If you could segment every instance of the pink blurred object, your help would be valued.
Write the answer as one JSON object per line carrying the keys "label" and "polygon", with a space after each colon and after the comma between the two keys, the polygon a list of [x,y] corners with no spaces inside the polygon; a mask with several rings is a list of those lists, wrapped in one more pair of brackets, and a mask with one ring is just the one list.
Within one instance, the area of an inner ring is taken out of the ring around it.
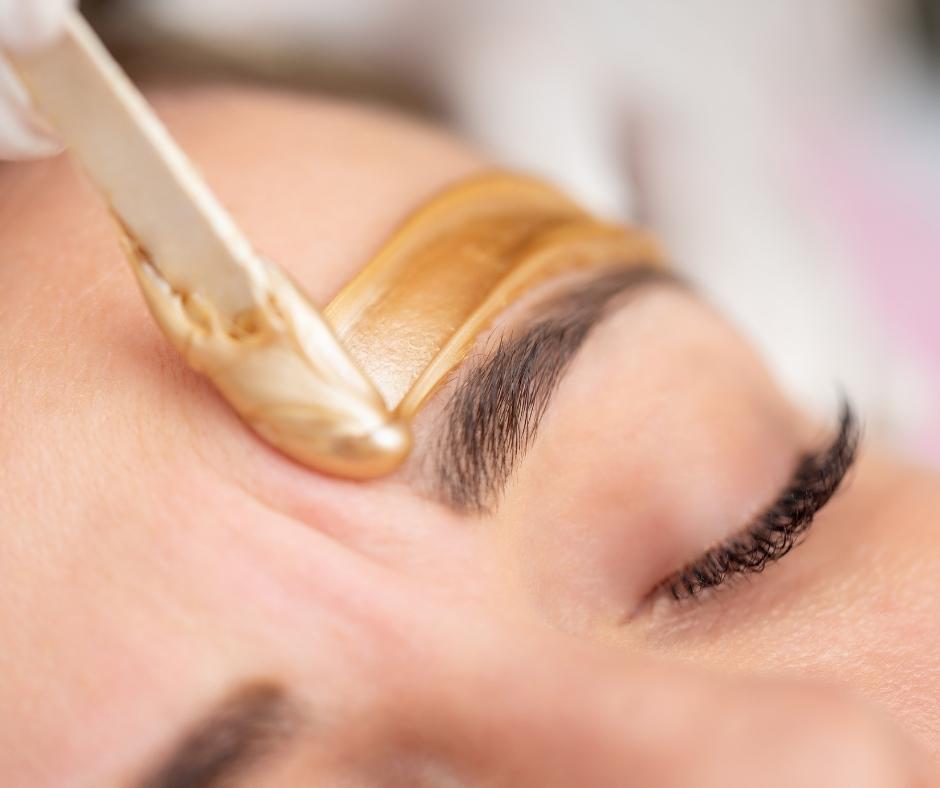
{"label": "pink blurred object", "polygon": [[[848,244],[851,257],[856,261],[868,304],[876,312],[875,316],[902,346],[909,348],[926,369],[936,389],[940,379],[940,207],[940,185],[898,165],[895,145],[889,150],[879,150],[878,146],[858,144],[858,140],[825,136],[811,156],[811,171],[815,172],[817,196]],[[940,464],[940,408],[931,407],[923,433],[915,438],[915,448]]]}

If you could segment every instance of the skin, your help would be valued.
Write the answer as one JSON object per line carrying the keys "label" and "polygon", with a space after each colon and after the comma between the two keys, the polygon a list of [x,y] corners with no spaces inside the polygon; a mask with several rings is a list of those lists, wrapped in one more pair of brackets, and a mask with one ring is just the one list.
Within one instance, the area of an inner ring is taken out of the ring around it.
{"label": "skin", "polygon": [[[185,367],[147,315],[102,203],[65,158],[0,168],[0,403],[0,524],[0,633],[0,784],[28,786],[123,786],[141,778],[199,717],[236,685],[273,680],[296,696],[304,727],[244,783],[254,786],[665,785],[783,785],[927,785],[940,749],[939,603],[933,593],[940,555],[933,528],[940,492],[936,477],[866,449],[847,489],[820,514],[805,544],[762,574],[682,605],[650,592],[662,580],[774,499],[800,454],[828,434],[792,408],[741,335],[693,296],[661,289],[643,293],[601,325],[578,355],[545,416],[539,435],[493,514],[459,515],[428,495],[422,451],[439,418],[446,388],[419,418],[416,457],[399,475],[362,485],[313,474],[272,451],[243,426],[209,385]],[[370,110],[236,88],[189,88],[156,95],[157,109],[260,251],[288,269],[317,303],[326,303],[406,213],[441,186],[484,168],[484,160],[440,133]],[[536,293],[504,314],[480,347],[523,320],[542,295]]]}

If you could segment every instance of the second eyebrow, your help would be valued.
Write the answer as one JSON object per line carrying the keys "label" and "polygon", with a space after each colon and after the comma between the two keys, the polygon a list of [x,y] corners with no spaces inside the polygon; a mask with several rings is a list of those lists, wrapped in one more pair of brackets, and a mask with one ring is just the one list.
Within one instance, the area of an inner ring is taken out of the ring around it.
{"label": "second eyebrow", "polygon": [[302,724],[297,709],[281,687],[267,682],[247,685],[238,689],[192,729],[164,762],[139,784],[139,788],[220,788],[233,785],[233,781],[248,774],[252,768],[290,739]]}
{"label": "second eyebrow", "polygon": [[618,297],[658,283],[682,286],[681,280],[659,265],[640,266],[609,270],[560,294],[540,310],[540,317],[517,336],[506,338],[480,362],[466,369],[443,414],[444,425],[432,449],[434,486],[445,501],[460,511],[483,513],[492,507],[515,466],[531,445],[550,399],[567,368],[590,333],[613,310]]}

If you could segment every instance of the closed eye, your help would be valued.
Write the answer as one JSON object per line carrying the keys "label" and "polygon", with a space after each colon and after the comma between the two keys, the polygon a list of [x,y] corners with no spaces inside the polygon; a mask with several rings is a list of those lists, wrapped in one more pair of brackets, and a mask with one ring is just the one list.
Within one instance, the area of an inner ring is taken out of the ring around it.
{"label": "closed eye", "polygon": [[659,583],[647,598],[665,594],[677,601],[695,598],[738,577],[763,572],[768,566],[784,557],[800,542],[814,521],[815,515],[824,507],[839,488],[856,458],[860,432],[856,415],[847,401],[842,406],[839,428],[833,441],[822,450],[804,455],[798,463],[788,484],[775,501],[739,532],[708,549],[705,553]]}

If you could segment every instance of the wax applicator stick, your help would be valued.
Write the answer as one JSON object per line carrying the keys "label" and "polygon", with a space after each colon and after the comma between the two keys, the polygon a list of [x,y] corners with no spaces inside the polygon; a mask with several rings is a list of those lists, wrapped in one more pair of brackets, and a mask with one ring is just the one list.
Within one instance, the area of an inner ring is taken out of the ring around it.
{"label": "wax applicator stick", "polygon": [[78,12],[73,12],[60,39],[37,53],[8,54],[37,106],[102,193],[116,217],[128,254],[154,317],[193,368],[208,375],[235,409],[258,433],[293,458],[317,470],[353,478],[369,478],[390,472],[402,462],[410,447],[409,429],[389,412],[375,388],[344,349],[318,311],[282,271],[259,256],[195,170],[150,107]]}

